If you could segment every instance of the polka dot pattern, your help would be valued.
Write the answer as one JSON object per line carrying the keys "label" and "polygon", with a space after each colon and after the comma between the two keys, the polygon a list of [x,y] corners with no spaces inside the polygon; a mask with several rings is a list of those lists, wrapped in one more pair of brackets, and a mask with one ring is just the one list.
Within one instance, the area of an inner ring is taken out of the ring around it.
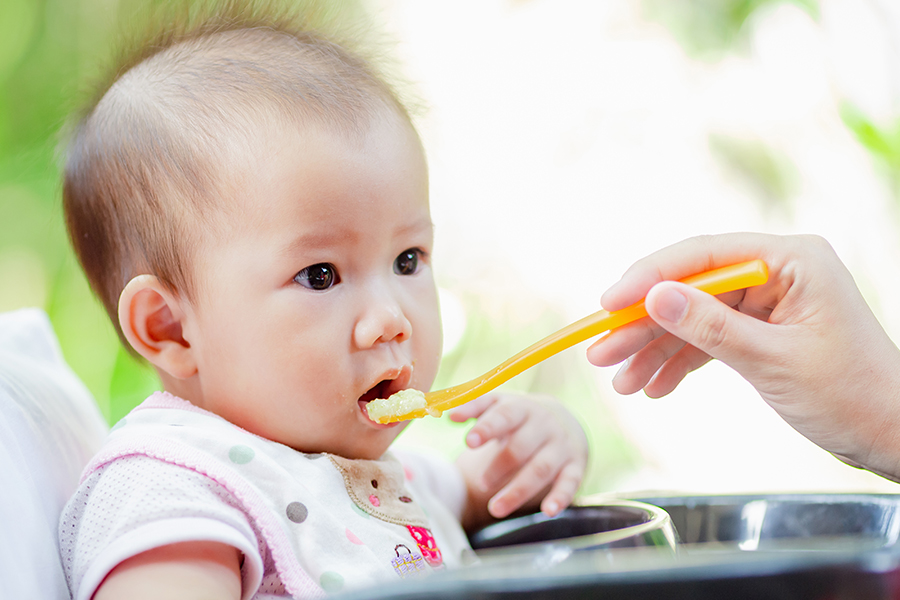
{"label": "polka dot pattern", "polygon": [[[378,461],[353,461],[328,454],[303,454],[247,434],[234,435],[227,423],[193,410],[181,414],[145,411],[129,415],[127,427],[153,426],[153,432],[183,442],[198,453],[180,453],[177,445],[160,444],[149,449],[159,453],[160,460],[130,454],[95,471],[61,525],[62,551],[66,571],[78,576],[89,562],[73,552],[76,545],[92,557],[122,528],[121,523],[131,526],[210,515],[208,529],[227,527],[247,542],[240,547],[263,578],[255,594],[283,598],[318,585],[322,594],[344,593],[365,578],[383,572],[389,578],[397,568],[393,560],[415,555],[419,571],[430,571],[420,545],[435,553],[438,546],[423,534],[417,538],[401,530],[410,519],[427,530],[428,523],[418,505],[434,501],[432,496],[407,483],[414,475],[392,456]],[[441,539],[440,546],[456,564],[461,550]],[[406,541],[401,557],[391,550],[397,541]],[[277,521],[280,527],[260,532],[259,525]],[[305,575],[298,579],[295,558],[303,561]],[[86,500],[95,497],[104,504],[102,513]],[[272,540],[266,538],[271,531],[287,534]],[[425,484],[432,483],[431,478],[416,477]],[[105,501],[108,494],[116,501]]]}
{"label": "polka dot pattern", "polygon": [[244,445],[235,445],[230,448],[228,456],[233,463],[241,465],[249,463],[255,456],[255,452],[251,447]]}
{"label": "polka dot pattern", "polygon": [[345,531],[345,535],[350,542],[357,545],[365,545],[348,527]]}
{"label": "polka dot pattern", "polygon": [[338,573],[331,571],[322,572],[319,583],[325,592],[330,593],[334,593],[340,591],[344,585],[344,578]]}
{"label": "polka dot pattern", "polygon": [[304,522],[308,516],[308,510],[306,506],[299,502],[291,502],[286,509],[286,514],[289,520],[297,524]]}

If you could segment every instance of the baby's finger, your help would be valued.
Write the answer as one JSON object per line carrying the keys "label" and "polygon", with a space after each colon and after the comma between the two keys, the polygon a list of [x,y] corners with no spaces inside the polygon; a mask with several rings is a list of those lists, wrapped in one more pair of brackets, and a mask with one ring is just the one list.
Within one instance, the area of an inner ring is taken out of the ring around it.
{"label": "baby's finger", "polygon": [[564,466],[556,478],[550,491],[541,502],[541,511],[549,517],[554,517],[573,502],[576,494],[582,483],[586,465],[582,462],[570,462]]}
{"label": "baby's finger", "polygon": [[446,412],[452,421],[460,423],[478,417],[499,400],[497,393],[489,393]]}
{"label": "baby's finger", "polygon": [[556,448],[548,445],[541,448],[532,458],[488,503],[488,511],[496,518],[504,518],[523,505],[543,490],[547,488],[561,471],[568,457]]}
{"label": "baby's finger", "polygon": [[478,420],[467,435],[466,442],[470,448],[475,448],[480,446],[488,440],[501,438],[520,428],[529,417],[533,411],[523,409],[523,405],[510,396],[500,397],[486,410],[480,416]]}
{"label": "baby's finger", "polygon": [[500,485],[514,473],[520,470],[522,466],[531,461],[538,451],[546,444],[550,434],[545,422],[540,419],[529,419],[512,435],[506,438],[500,449],[485,469],[482,478],[486,490]]}

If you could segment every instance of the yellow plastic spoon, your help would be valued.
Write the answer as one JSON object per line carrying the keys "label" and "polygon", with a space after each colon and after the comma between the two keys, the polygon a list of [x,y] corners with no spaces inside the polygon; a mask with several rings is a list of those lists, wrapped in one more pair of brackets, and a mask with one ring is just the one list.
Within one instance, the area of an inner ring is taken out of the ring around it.
{"label": "yellow plastic spoon", "polygon": [[[567,326],[522,351],[487,373],[466,383],[425,394],[423,401],[421,392],[414,390],[404,390],[386,399],[375,400],[368,405],[370,417],[382,423],[406,420],[423,417],[427,414],[438,416],[443,412],[479,397],[529,368],[567,348],[595,336],[647,316],[643,299],[633,305],[611,313],[601,310]],[[712,270],[685,278],[682,282],[712,295],[716,295],[765,283],[769,277],[766,263],[760,259]],[[377,419],[373,414],[383,413]]]}

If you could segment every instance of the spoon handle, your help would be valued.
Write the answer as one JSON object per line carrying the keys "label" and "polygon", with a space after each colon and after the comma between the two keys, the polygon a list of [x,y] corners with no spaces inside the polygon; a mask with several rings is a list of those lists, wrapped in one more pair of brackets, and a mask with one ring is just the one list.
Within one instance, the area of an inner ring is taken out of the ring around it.
{"label": "spoon handle", "polygon": [[[484,375],[464,384],[426,394],[426,401],[432,408],[443,411],[462,404],[484,394],[538,363],[580,342],[647,316],[643,299],[633,305],[612,313],[601,310],[569,325],[528,347]],[[688,277],[683,282],[712,295],[716,295],[765,283],[768,277],[767,265],[760,259],[708,271]]]}
{"label": "spoon handle", "polygon": [[[445,411],[477,398],[540,362],[576,344],[605,332],[635,321],[647,315],[643,299],[633,305],[612,313],[601,310],[571,324],[535,343],[485,374],[465,383],[425,394],[425,398],[428,409],[417,409],[403,415],[394,416],[382,422],[406,420]],[[763,260],[753,260],[708,271],[685,278],[682,282],[712,295],[716,295],[765,283],[768,278],[768,268]]]}

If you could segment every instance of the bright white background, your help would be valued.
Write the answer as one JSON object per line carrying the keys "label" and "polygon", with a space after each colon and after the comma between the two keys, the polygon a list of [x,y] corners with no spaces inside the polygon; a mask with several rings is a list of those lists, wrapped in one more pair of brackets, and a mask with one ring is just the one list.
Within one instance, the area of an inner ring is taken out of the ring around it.
{"label": "bright white background", "polygon": [[[900,219],[886,177],[839,119],[839,102],[849,99],[874,119],[890,120],[899,114],[898,12],[889,1],[823,0],[818,21],[792,5],[780,5],[755,16],[749,27],[749,49],[710,62],[690,58],[664,26],[647,20],[636,0],[456,0],[452,2],[380,0],[374,4],[396,41],[403,69],[427,107],[418,121],[431,166],[433,216],[437,227],[437,262],[443,282],[476,281],[485,273],[503,271],[503,278],[482,278],[485,297],[504,294],[502,287],[513,281],[520,304],[552,305],[570,321],[599,309],[599,297],[633,261],[665,245],[692,235],[742,230],[821,234],[833,244],[893,339],[900,335]],[[900,486],[843,465],[784,424],[745,381],[721,364],[712,364],[691,375],[679,389],[662,400],[616,395],[609,382],[616,369],[592,369],[599,396],[640,455],[639,464],[607,488],[619,492],[673,490],[697,493],[809,490],[900,491]],[[788,208],[766,207],[757,191],[714,156],[709,140],[716,135],[761,142],[787,158],[794,173]],[[455,339],[459,325],[447,318],[448,339]],[[571,350],[572,360],[585,362],[583,347]]]}

